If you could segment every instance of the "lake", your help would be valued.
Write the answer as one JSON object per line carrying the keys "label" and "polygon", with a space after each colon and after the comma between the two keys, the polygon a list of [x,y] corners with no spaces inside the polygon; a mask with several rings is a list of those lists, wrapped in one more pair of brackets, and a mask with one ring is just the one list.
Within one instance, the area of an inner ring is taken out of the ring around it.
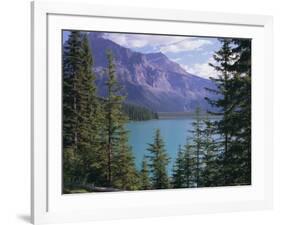
{"label": "lake", "polygon": [[176,158],[179,145],[183,146],[186,142],[186,138],[191,136],[190,132],[187,132],[192,129],[192,122],[194,121],[194,117],[188,117],[190,118],[170,119],[165,119],[142,121],[132,121],[127,124],[127,128],[129,131],[129,144],[132,146],[136,162],[137,169],[141,169],[141,163],[143,159],[144,155],[148,154],[147,148],[149,143],[153,143],[156,128],[160,129],[161,136],[164,141],[166,150],[171,160],[168,167],[168,172],[170,176],[172,172],[172,167]]}

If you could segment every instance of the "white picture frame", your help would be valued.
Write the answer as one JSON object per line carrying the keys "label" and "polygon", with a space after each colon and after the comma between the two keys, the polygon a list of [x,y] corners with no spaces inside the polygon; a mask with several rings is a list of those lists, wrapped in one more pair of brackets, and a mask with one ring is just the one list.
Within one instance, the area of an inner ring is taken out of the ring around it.
{"label": "white picture frame", "polygon": [[[272,17],[268,16],[231,14],[203,12],[192,12],[180,10],[170,10],[142,8],[112,7],[81,3],[51,2],[37,1],[32,3],[32,161],[32,194],[31,203],[32,223],[37,224],[95,220],[180,215],[192,213],[221,212],[230,211],[264,209],[272,208],[273,195],[273,96]],[[60,76],[61,70],[61,51],[59,47],[62,29],[100,30],[117,31],[151,32],[180,34],[192,35],[207,36],[242,37],[253,38],[253,86],[252,90],[253,102],[252,118],[253,122],[253,137],[252,141],[253,149],[252,157],[253,185],[244,187],[230,187],[151,191],[94,194],[75,194],[66,196],[61,194],[61,171],[60,126],[61,104],[60,100],[61,90]]]}

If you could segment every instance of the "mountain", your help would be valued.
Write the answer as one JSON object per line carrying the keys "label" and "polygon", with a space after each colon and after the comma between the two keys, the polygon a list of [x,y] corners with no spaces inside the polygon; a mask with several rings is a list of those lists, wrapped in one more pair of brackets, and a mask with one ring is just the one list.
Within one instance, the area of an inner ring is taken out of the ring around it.
{"label": "mountain", "polygon": [[113,53],[115,60],[117,79],[124,88],[124,93],[127,95],[126,102],[145,107],[157,112],[189,112],[194,111],[197,106],[205,110],[210,107],[204,98],[206,96],[210,96],[209,92],[205,90],[205,87],[211,88],[215,88],[212,81],[191,74],[186,71],[178,64],[172,61],[161,52],[145,54],[133,51],[131,49],[123,47],[112,41],[104,38],[100,33],[90,32],[89,37],[90,44],[94,61],[94,70],[97,77],[96,82],[100,96],[106,96],[106,92],[104,70],[107,66],[107,61],[105,51],[109,48]]}

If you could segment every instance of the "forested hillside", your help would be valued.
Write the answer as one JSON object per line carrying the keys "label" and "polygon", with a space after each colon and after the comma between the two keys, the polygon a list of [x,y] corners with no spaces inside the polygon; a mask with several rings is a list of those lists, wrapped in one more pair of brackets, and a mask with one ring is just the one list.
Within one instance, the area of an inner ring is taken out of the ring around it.
{"label": "forested hillside", "polygon": [[129,120],[138,121],[149,120],[154,119],[158,119],[158,115],[157,112],[154,112],[144,107],[139,106],[132,104],[124,103],[122,109],[124,113],[124,114],[128,116]]}

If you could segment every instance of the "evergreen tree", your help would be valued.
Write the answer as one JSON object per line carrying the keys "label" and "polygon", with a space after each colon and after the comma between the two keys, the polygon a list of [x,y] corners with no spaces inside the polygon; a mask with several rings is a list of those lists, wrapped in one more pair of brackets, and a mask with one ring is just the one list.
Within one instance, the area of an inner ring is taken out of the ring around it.
{"label": "evergreen tree", "polygon": [[197,167],[196,158],[197,158],[193,146],[190,144],[188,139],[187,138],[186,143],[184,146],[184,156],[183,154],[184,159],[184,163],[185,179],[185,186],[188,187],[194,187],[196,183],[196,177],[195,175],[197,174],[196,167]]}
{"label": "evergreen tree", "polygon": [[92,154],[93,148],[92,144],[95,138],[91,135],[96,131],[92,126],[93,122],[92,119],[96,117],[95,110],[97,108],[96,93],[96,89],[94,85],[94,76],[92,73],[92,68],[93,62],[87,37],[85,34],[77,31],[73,31],[64,45],[63,60],[63,137],[64,159],[64,183],[86,183],[90,172],[93,161]]}
{"label": "evergreen tree", "polygon": [[198,107],[196,110],[195,121],[192,123],[193,129],[190,131],[192,135],[192,147],[194,151],[194,154],[196,166],[195,178],[196,186],[198,187],[202,185],[201,182],[202,163],[203,147],[203,139],[204,125],[200,114],[200,110]]}
{"label": "evergreen tree", "polygon": [[154,112],[147,108],[140,106],[132,104],[125,103],[124,105],[123,103],[123,110],[124,114],[128,116],[129,118],[129,120],[138,121],[149,120],[154,119],[158,119],[158,114],[155,112]]}
{"label": "evergreen tree", "polygon": [[133,154],[132,149],[128,144],[128,132],[123,128],[121,128],[120,134],[119,145],[115,152],[114,153],[114,157],[113,161],[114,165],[113,176],[113,181],[114,187],[124,190],[135,190],[139,188],[138,181],[138,175],[135,167],[134,158]]}
{"label": "evergreen tree", "polygon": [[173,175],[172,184],[174,188],[182,188],[187,187],[186,170],[186,169],[190,170],[188,169],[190,168],[186,168],[186,163],[184,155],[184,149],[180,146],[179,145],[177,157],[173,167]]}
{"label": "evergreen tree", "polygon": [[142,167],[140,173],[140,184],[141,184],[140,186],[142,190],[147,190],[151,189],[150,177],[149,176],[149,171],[146,159],[144,158],[142,162]]}
{"label": "evergreen tree", "polygon": [[222,185],[229,185],[232,181],[230,174],[232,169],[230,168],[231,162],[231,155],[229,151],[230,144],[233,131],[232,114],[233,116],[233,98],[234,100],[233,90],[231,87],[233,74],[231,70],[232,65],[236,58],[233,54],[231,46],[231,39],[220,39],[222,44],[221,49],[217,51],[213,57],[217,64],[210,64],[218,73],[218,78],[211,78],[215,83],[217,87],[217,90],[207,89],[208,90],[215,93],[220,96],[218,99],[212,99],[206,98],[207,101],[219,111],[209,113],[222,116],[222,119],[214,122],[214,126],[216,127],[216,131],[222,138],[221,143],[219,147],[223,153],[222,164],[221,169],[222,167],[221,176],[223,177],[223,181]]}
{"label": "evergreen tree", "polygon": [[234,78],[234,82],[236,90],[236,99],[240,99],[236,103],[236,108],[234,117],[235,121],[235,146],[236,155],[240,154],[237,158],[237,163],[239,166],[236,170],[235,182],[239,184],[251,184],[251,40],[247,39],[232,39],[233,46],[233,52],[237,55],[237,59],[232,66],[232,70],[235,74]]}
{"label": "evergreen tree", "polygon": [[120,137],[122,134],[124,126],[126,119],[122,112],[122,105],[125,97],[121,95],[122,88],[118,83],[115,76],[116,71],[115,70],[115,66],[113,56],[111,51],[107,51],[108,65],[106,87],[107,85],[107,96],[104,103],[105,130],[104,137],[104,145],[105,153],[107,157],[107,161],[106,176],[108,186],[112,186],[113,164],[113,158],[115,154],[119,147]]}
{"label": "evergreen tree", "polygon": [[221,172],[220,170],[221,185],[234,185],[250,183],[251,170],[250,167],[251,155],[250,153],[251,145],[251,78],[250,59],[251,51],[250,40],[230,39],[221,39],[222,47],[214,56],[217,65],[210,64],[219,74],[218,78],[212,78],[218,88],[215,90],[208,90],[217,94],[219,98],[206,100],[219,111],[215,112],[210,113],[222,116],[222,120],[218,120],[213,123],[215,129],[215,133],[221,137],[220,144],[217,146],[222,154],[219,157]]}
{"label": "evergreen tree", "polygon": [[76,164],[77,146],[77,134],[76,123],[77,119],[76,104],[76,94],[74,90],[74,77],[78,76],[78,74],[81,70],[80,65],[80,56],[81,38],[81,34],[78,32],[72,32],[69,37],[63,48],[63,116],[63,153],[64,183],[70,183],[74,182],[77,178],[77,168]]}
{"label": "evergreen tree", "polygon": [[98,147],[99,141],[99,119],[100,113],[98,109],[99,105],[97,99],[96,91],[96,87],[94,83],[95,77],[92,71],[93,61],[90,48],[88,39],[86,34],[83,34],[81,44],[81,69],[82,67],[81,75],[79,83],[80,96],[79,113],[79,142],[78,149],[81,150],[79,154],[81,155],[81,170],[83,175],[83,179],[82,183],[87,183],[90,174],[94,168],[93,164],[97,163],[95,157],[95,151]]}
{"label": "evergreen tree", "polygon": [[212,122],[210,121],[208,117],[207,116],[204,122],[205,126],[203,133],[203,155],[202,160],[203,168],[201,176],[202,184],[202,186],[206,187],[217,186],[219,182],[220,177],[218,160],[219,158],[219,153],[217,150],[216,146],[216,142],[214,138]]}
{"label": "evergreen tree", "polygon": [[151,144],[149,144],[149,148],[147,149],[150,154],[147,156],[150,162],[149,165],[151,171],[152,177],[152,185],[154,189],[164,189],[169,187],[169,180],[167,172],[167,167],[169,163],[170,160],[167,154],[165,149],[165,145],[163,140],[161,137],[159,128],[158,130],[157,128],[155,134],[154,138],[154,142]]}
{"label": "evergreen tree", "polygon": [[179,147],[178,153],[175,164],[174,163],[173,174],[173,181],[172,183],[174,188],[185,188],[196,187],[197,185],[197,174],[198,176],[197,169],[197,157],[196,150],[193,145],[190,144],[188,139],[187,138],[186,143],[183,147]]}

